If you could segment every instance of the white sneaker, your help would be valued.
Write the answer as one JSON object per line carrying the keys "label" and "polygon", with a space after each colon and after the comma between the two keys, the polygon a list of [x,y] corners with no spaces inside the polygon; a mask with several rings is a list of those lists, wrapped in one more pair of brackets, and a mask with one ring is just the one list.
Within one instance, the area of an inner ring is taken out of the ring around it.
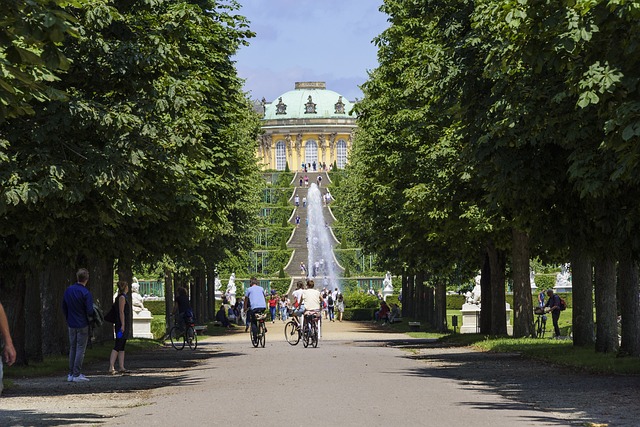
{"label": "white sneaker", "polygon": [[82,374],[79,374],[81,375],[72,378],[72,381],[75,382],[79,382],[90,381],[89,379]]}
{"label": "white sneaker", "polygon": [[70,374],[68,374],[67,378],[67,382],[72,382],[73,380],[73,376]]}

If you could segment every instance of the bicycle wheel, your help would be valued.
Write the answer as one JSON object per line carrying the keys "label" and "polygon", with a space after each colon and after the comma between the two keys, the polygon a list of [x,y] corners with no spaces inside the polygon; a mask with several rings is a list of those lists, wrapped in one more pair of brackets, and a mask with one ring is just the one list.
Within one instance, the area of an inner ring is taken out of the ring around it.
{"label": "bicycle wheel", "polygon": [[186,331],[186,339],[190,349],[194,351],[197,347],[197,334],[195,330],[192,326],[189,326]]}
{"label": "bicycle wheel", "polygon": [[250,332],[251,338],[251,342],[254,347],[258,347],[259,343],[258,338],[258,329],[257,325],[251,324],[251,334]]}
{"label": "bicycle wheel", "polygon": [[173,326],[170,331],[169,337],[172,345],[174,349],[178,350],[182,350],[183,349],[185,345],[185,341],[184,336],[181,330],[177,326]]}
{"label": "bicycle wheel", "polygon": [[546,331],[546,320],[544,317],[541,321],[540,328],[538,332],[538,336],[543,339]]}
{"label": "bicycle wheel", "polygon": [[310,335],[309,326],[307,325],[305,325],[302,338],[304,348],[307,348],[309,344]]}
{"label": "bicycle wheel", "polygon": [[318,328],[316,324],[314,322],[314,326],[312,328],[312,337],[311,335],[312,346],[315,348],[317,348],[318,344]]}
{"label": "bicycle wheel", "polygon": [[261,322],[259,326],[259,333],[258,337],[259,343],[262,348],[264,348],[266,343],[266,327],[264,323],[265,322]]}
{"label": "bicycle wheel", "polygon": [[284,330],[285,338],[289,344],[294,346],[298,344],[300,340],[300,332],[295,322],[290,320],[285,326]]}

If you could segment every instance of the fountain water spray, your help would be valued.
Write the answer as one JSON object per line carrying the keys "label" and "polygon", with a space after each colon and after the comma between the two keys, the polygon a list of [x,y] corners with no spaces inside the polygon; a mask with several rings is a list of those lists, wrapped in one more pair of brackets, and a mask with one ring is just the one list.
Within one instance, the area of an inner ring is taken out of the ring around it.
{"label": "fountain water spray", "polygon": [[323,287],[326,286],[332,291],[336,288],[340,288],[337,271],[338,271],[332,248],[333,239],[328,226],[325,222],[323,212],[322,192],[314,182],[308,190],[307,201],[307,214],[308,219],[307,234],[308,262],[309,274],[319,286],[321,279]]}

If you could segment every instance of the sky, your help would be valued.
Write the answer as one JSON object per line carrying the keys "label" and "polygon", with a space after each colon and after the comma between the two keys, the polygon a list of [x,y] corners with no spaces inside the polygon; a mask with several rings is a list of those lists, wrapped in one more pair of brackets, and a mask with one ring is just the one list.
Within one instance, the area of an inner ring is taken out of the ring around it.
{"label": "sky", "polygon": [[238,0],[242,7],[238,13],[249,20],[251,29],[257,36],[249,40],[250,45],[241,47],[234,59],[239,76],[245,80],[245,89],[253,100],[265,98],[269,103],[280,95],[294,89],[294,83],[300,81],[325,81],[328,89],[337,92],[352,101],[363,96],[359,86],[368,79],[367,71],[377,68],[377,48],[371,41],[388,27],[387,16],[378,11],[383,0]]}

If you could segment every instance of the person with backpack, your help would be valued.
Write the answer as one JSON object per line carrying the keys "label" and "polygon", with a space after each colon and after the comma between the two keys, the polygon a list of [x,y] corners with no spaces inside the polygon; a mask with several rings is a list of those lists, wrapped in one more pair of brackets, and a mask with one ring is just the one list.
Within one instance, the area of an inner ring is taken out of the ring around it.
{"label": "person with backpack", "polygon": [[554,293],[550,288],[547,292],[548,299],[545,308],[545,312],[551,312],[552,316],[554,331],[554,338],[560,338],[560,331],[558,323],[559,321],[560,313],[562,310],[560,297]]}
{"label": "person with backpack", "polygon": [[329,319],[331,322],[335,322],[334,305],[335,302],[332,294],[330,293],[329,292],[327,299],[327,303],[328,315]]}

